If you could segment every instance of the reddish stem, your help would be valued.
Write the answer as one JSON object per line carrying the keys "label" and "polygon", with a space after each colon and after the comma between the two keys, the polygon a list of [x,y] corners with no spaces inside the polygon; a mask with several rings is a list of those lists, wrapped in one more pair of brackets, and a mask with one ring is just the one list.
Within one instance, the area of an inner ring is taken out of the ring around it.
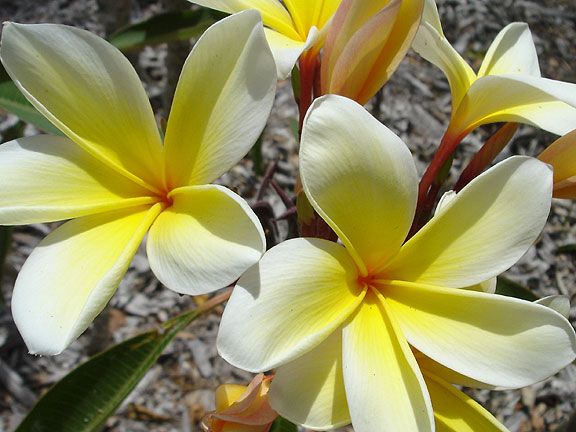
{"label": "reddish stem", "polygon": [[299,63],[300,79],[299,111],[299,136],[301,136],[304,119],[309,108],[312,103],[314,95],[314,89],[315,77],[317,69],[318,59],[317,55],[311,55],[308,53],[304,53],[300,59]]}

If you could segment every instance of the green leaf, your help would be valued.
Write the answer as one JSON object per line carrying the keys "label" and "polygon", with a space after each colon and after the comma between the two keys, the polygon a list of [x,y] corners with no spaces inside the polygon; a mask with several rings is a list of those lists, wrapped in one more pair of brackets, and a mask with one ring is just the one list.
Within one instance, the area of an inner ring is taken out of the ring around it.
{"label": "green leaf", "polygon": [[576,244],[568,244],[558,248],[557,251],[559,253],[572,253],[576,252]]}
{"label": "green leaf", "polygon": [[298,430],[297,426],[296,425],[281,417],[278,417],[273,423],[269,432],[297,432]]}
{"label": "green leaf", "polygon": [[119,49],[123,51],[135,50],[147,45],[186,40],[197,38],[211,25],[226,16],[224,13],[204,8],[199,8],[194,10],[175,11],[159,14],[149,19],[127,27],[110,36],[109,41]]}
{"label": "green leaf", "polygon": [[0,109],[3,109],[17,116],[22,120],[29,123],[46,132],[58,135],[63,134],[39,112],[32,106],[16,86],[7,73],[3,66],[0,63]]}
{"label": "green leaf", "polygon": [[125,399],[156,361],[170,341],[193,320],[201,314],[196,310],[178,316],[162,325],[158,329],[141,334],[115,346],[97,355],[78,367],[56,384],[43,396],[15,431],[19,432],[96,432],[111,414],[112,415],[121,403]]}
{"label": "green leaf", "polygon": [[251,149],[249,153],[253,163],[253,169],[256,175],[260,176],[264,174],[264,166],[262,150],[263,142],[263,135],[261,134],[256,142]]}
{"label": "green leaf", "polygon": [[502,276],[497,277],[497,285],[495,293],[501,295],[513,297],[529,301],[534,301],[539,299],[536,295],[532,293],[529,289],[509,279]]}

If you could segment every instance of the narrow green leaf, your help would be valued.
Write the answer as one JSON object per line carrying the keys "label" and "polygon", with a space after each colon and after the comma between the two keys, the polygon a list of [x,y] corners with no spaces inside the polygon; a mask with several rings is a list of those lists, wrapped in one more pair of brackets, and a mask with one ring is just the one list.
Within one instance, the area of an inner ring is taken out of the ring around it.
{"label": "narrow green leaf", "polygon": [[558,248],[557,251],[559,253],[572,253],[576,252],[576,244],[568,244]]}
{"label": "narrow green leaf", "polygon": [[264,174],[264,166],[262,150],[263,140],[263,135],[260,135],[258,139],[251,149],[249,153],[253,163],[253,169],[256,175],[260,176]]}
{"label": "narrow green leaf", "polygon": [[297,432],[298,430],[297,426],[296,425],[281,417],[278,417],[274,422],[269,432]]}
{"label": "narrow green leaf", "polygon": [[502,276],[498,276],[497,281],[496,294],[513,297],[529,301],[533,301],[538,300],[538,297],[534,294],[527,288],[509,279]]}
{"label": "narrow green leaf", "polygon": [[109,41],[119,49],[123,51],[135,50],[147,45],[186,40],[197,38],[212,24],[226,16],[226,14],[206,8],[199,8],[194,10],[174,11],[156,15],[149,19],[129,26],[121,30],[110,36]]}
{"label": "narrow green leaf", "polygon": [[17,116],[22,120],[33,125],[42,130],[51,134],[62,135],[62,133],[30,104],[11,79],[0,63],[0,109],[3,109]]}
{"label": "narrow green leaf", "polygon": [[147,332],[127,340],[97,355],[78,367],[56,384],[43,396],[16,430],[16,432],[97,432],[100,427],[130,393],[158,358],[175,335],[201,314],[197,311],[192,311],[178,316],[162,325],[159,329]]}

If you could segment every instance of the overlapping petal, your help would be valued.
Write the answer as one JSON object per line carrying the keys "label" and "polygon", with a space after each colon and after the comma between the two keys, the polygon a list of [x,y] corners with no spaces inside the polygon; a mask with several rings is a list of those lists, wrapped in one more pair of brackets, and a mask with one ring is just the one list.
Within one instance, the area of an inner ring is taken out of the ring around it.
{"label": "overlapping petal", "polygon": [[162,187],[157,181],[162,168],[162,150],[160,136],[149,101],[136,73],[130,63],[116,48],[90,32],[67,26],[47,24],[28,25],[8,23],[4,26],[0,54],[3,63],[11,77],[27,98],[36,108],[70,138],[90,153],[124,175],[155,191]]}
{"label": "overlapping petal", "polygon": [[338,328],[328,338],[315,348],[295,360],[277,368],[270,392],[270,400],[273,407],[280,415],[291,421],[315,430],[323,430],[332,429],[350,423],[350,417],[346,397],[343,379],[342,358],[342,331]]}
{"label": "overlapping petal", "polygon": [[[299,357],[318,345],[343,323],[363,299],[363,291],[357,280],[357,271],[345,248],[332,242],[316,239],[304,239],[300,238],[286,241],[268,251],[259,263],[248,270],[239,280],[223,315],[217,343],[220,354],[233,365],[249,371],[265,371]],[[249,335],[250,343],[245,342]]]}
{"label": "overlapping petal", "polygon": [[436,430],[444,432],[507,432],[508,430],[500,423],[485,409],[466,394],[458,390],[447,382],[431,374],[427,374],[424,370],[424,376],[426,383],[432,402],[436,424]]}
{"label": "overlapping petal", "polygon": [[11,141],[0,146],[0,220],[1,225],[15,225],[62,220],[115,209],[146,204],[154,201],[148,190],[129,180],[95,158],[66,138],[43,135]]}
{"label": "overlapping petal", "polygon": [[105,306],[117,288],[148,228],[161,210],[159,204],[149,208],[129,209],[89,216],[73,220],[61,226],[45,238],[34,250],[25,263],[17,279],[12,300],[12,311],[14,319],[31,353],[46,354],[58,354],[83,332],[95,317]]}
{"label": "overlapping petal", "polygon": [[305,41],[295,40],[284,35],[274,30],[269,29],[265,29],[266,38],[275,60],[277,69],[277,78],[280,80],[288,77],[302,53],[312,47],[317,40],[319,35],[317,30],[314,26]]}
{"label": "overlapping petal", "polygon": [[310,109],[304,123],[300,154],[301,174],[304,190],[315,209],[335,231],[346,246],[364,275],[379,268],[388,259],[398,251],[410,227],[415,210],[417,182],[416,170],[410,152],[401,139],[375,119],[359,104],[340,96],[328,95],[316,100]]}
{"label": "overlapping petal", "polygon": [[536,239],[545,224],[551,204],[552,174],[548,166],[533,158],[517,156],[507,159],[479,176],[457,194],[450,204],[437,215],[403,246],[398,254],[384,271],[384,278],[460,288],[483,282],[501,273],[510,267],[523,255]]}
{"label": "overlapping petal", "polygon": [[261,13],[263,24],[293,39],[299,39],[299,35],[295,28],[291,17],[280,1],[276,0],[188,0],[199,5],[231,14],[250,9],[254,9]]}
{"label": "overlapping petal", "polygon": [[296,27],[302,38],[306,38],[310,29],[315,26],[321,29],[337,10],[341,0],[284,0],[284,3],[291,15]]}
{"label": "overlapping petal", "polygon": [[265,39],[259,15],[254,11],[246,11],[223,19],[206,31],[195,46],[184,65],[176,91],[167,127],[165,141],[166,167],[169,188],[212,182],[239,161],[253,145],[264,127],[273,102],[275,89],[275,64]]}
{"label": "overlapping petal", "polygon": [[561,137],[545,149],[538,157],[542,161],[552,165],[554,173],[554,197],[559,198],[576,199],[576,129],[571,132]]}
{"label": "overlapping petal", "polygon": [[259,260],[265,249],[265,237],[258,218],[243,199],[224,187],[212,185],[183,188],[172,192],[170,197],[173,201],[172,206],[162,212],[151,227],[147,244],[147,251],[151,268],[160,281],[169,288],[180,293],[195,295],[207,293],[231,284],[248,268]]}
{"label": "overlapping petal", "polygon": [[485,76],[475,81],[453,114],[451,124],[446,135],[455,136],[460,136],[483,124],[498,122],[510,122],[527,123],[556,134],[563,135],[573,130],[576,123],[576,84],[525,75],[510,75]]}
{"label": "overlapping petal", "polygon": [[434,423],[431,404],[421,372],[409,347],[384,300],[378,299],[374,293],[368,293],[361,307],[343,332],[343,356],[344,380],[350,412],[355,431],[360,432],[372,432],[378,430],[403,431],[434,431]]}
{"label": "overlapping petal", "polygon": [[396,281],[382,287],[383,292],[408,341],[418,350],[452,370],[492,386],[514,388],[529,385],[544,379],[553,374],[576,358],[576,336],[571,325],[563,316],[544,306],[509,297],[464,290],[427,286]]}
{"label": "overlapping petal", "polygon": [[484,58],[478,73],[478,77],[489,75],[495,75],[514,74],[529,75],[539,77],[541,76],[536,49],[533,40],[532,35],[527,24],[519,22],[515,22],[508,25],[498,34],[490,46]]}

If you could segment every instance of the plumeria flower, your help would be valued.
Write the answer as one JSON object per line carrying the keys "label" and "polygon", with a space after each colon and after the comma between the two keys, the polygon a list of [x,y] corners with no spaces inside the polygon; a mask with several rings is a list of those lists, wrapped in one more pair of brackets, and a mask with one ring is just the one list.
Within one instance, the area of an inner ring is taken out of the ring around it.
{"label": "plumeria flower", "polygon": [[421,56],[441,69],[449,80],[452,97],[452,115],[449,128],[446,134],[449,140],[459,141],[475,128],[483,124],[498,122],[512,122],[529,124],[562,136],[573,129],[576,122],[576,84],[552,80],[541,77],[536,50],[527,24],[518,22],[509,24],[498,34],[488,50],[477,74],[472,69],[446,39],[443,33],[436,5],[434,0],[427,0],[422,23],[414,41],[413,47]]}
{"label": "plumeria flower", "polygon": [[331,18],[342,0],[286,0],[282,2],[278,0],[188,0],[196,4],[227,13],[233,13],[248,9],[256,9],[261,13],[265,29],[266,37],[276,61],[278,79],[283,79],[289,76],[296,62],[303,53],[313,48],[318,49],[324,38]]}
{"label": "plumeria flower", "polygon": [[551,165],[554,170],[554,190],[553,195],[555,198],[576,199],[576,129],[571,132],[561,137],[545,149],[537,158]]}
{"label": "plumeria flower", "polygon": [[257,218],[243,199],[222,186],[209,184],[240,160],[262,131],[273,102],[276,78],[273,58],[266,44],[258,12],[250,11],[230,17],[213,26],[200,38],[183,67],[167,127],[163,146],[148,98],[128,60],[114,47],[87,31],[60,25],[5,24],[0,54],[6,70],[31,103],[68,137],[41,136],[19,139],[0,146],[0,225],[16,225],[72,219],[47,236],[30,255],[17,278],[12,301],[12,311],[17,325],[31,353],[58,354],[79,336],[111,298],[145,235],[148,231],[147,251],[152,270],[162,283],[181,294],[203,294],[230,284],[259,259],[265,247],[264,233]]}
{"label": "plumeria flower", "polygon": [[302,185],[313,207],[334,230],[343,244],[312,238],[289,239],[265,253],[261,261],[241,276],[223,315],[217,345],[222,356],[235,366],[252,371],[277,370],[270,392],[271,406],[283,417],[312,429],[329,429],[351,422],[357,432],[394,431],[432,431],[435,427],[430,394],[412,348],[453,371],[487,385],[510,388],[526,386],[546,378],[576,358],[576,333],[564,316],[544,306],[517,299],[465,289],[493,277],[510,267],[524,254],[542,230],[551,204],[552,174],[548,166],[533,158],[515,156],[491,168],[460,191],[451,203],[404,244],[414,215],[417,195],[417,173],[412,157],[404,143],[358,104],[341,96],[329,95],[316,100],[308,113],[304,125],[300,154]]}
{"label": "plumeria flower", "polygon": [[215,393],[216,405],[216,410],[206,416],[203,420],[203,428],[209,432],[268,432],[278,415],[270,406],[268,394],[272,377],[258,374],[248,386],[232,384],[224,384],[218,387]]}
{"label": "plumeria flower", "polygon": [[348,97],[362,104],[367,103],[371,98],[389,79],[409,49],[421,19],[424,4],[424,0],[378,0],[374,1],[356,0],[343,0],[334,17],[327,33],[322,56],[321,89],[323,94],[337,94]]}

